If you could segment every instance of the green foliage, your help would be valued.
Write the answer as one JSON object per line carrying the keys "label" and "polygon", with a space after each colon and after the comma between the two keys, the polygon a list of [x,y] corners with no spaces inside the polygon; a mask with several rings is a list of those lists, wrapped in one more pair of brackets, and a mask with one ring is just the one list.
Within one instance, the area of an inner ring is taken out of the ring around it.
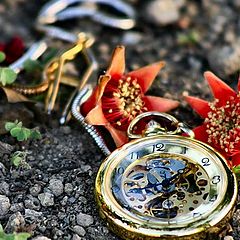
{"label": "green foliage", "polygon": [[27,240],[31,235],[28,233],[18,233],[6,234],[3,229],[2,225],[0,223],[0,240]]}
{"label": "green foliage", "polygon": [[17,151],[15,152],[11,155],[10,160],[13,165],[18,168],[19,167],[21,166],[25,168],[29,169],[31,168],[29,164],[26,162],[27,152],[21,151]]}
{"label": "green foliage", "polygon": [[53,59],[57,54],[57,49],[53,48],[51,48],[41,59],[41,61],[37,60],[28,59],[25,61],[23,66],[27,73],[32,73],[38,71],[42,71],[47,63]]}
{"label": "green foliage", "polygon": [[18,141],[22,141],[30,139],[40,139],[41,137],[41,133],[36,129],[29,129],[25,127],[23,127],[22,122],[18,122],[18,120],[14,121],[16,122],[6,122],[5,125],[5,129],[10,132],[11,136],[16,137]]}
{"label": "green foliage", "polygon": [[40,62],[41,61],[35,60],[28,59],[28,61],[27,59],[24,63],[24,69],[25,69],[27,73],[29,73],[40,70],[40,71],[44,69],[43,68]]}
{"label": "green foliage", "polygon": [[240,165],[236,166],[233,168],[233,171],[236,175],[239,180],[240,178]]}
{"label": "green foliage", "polygon": [[0,51],[0,63],[4,61],[6,58],[6,57],[5,53]]}
{"label": "green foliage", "polygon": [[178,43],[182,45],[195,44],[196,44],[200,41],[200,37],[199,33],[193,30],[187,33],[184,33],[178,34],[177,39]]}
{"label": "green foliage", "polygon": [[17,78],[17,74],[11,69],[7,67],[1,67],[0,70],[0,83],[4,86],[8,84],[12,84],[16,79]]}

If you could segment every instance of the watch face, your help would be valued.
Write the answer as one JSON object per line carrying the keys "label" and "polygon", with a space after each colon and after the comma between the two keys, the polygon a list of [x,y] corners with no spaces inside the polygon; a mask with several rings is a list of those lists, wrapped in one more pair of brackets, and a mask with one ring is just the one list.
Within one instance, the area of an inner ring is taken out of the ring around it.
{"label": "watch face", "polygon": [[107,210],[102,210],[107,217],[115,218],[115,223],[121,227],[126,228],[126,226],[131,225],[131,231],[144,235],[161,236],[179,236],[190,235],[200,231],[201,229],[216,225],[227,215],[232,208],[236,198],[236,181],[220,155],[216,153],[209,147],[197,141],[182,137],[174,136],[156,136],[138,140],[126,145],[121,149],[114,152],[103,164],[99,172],[97,179],[97,195],[101,203],[107,206]]}

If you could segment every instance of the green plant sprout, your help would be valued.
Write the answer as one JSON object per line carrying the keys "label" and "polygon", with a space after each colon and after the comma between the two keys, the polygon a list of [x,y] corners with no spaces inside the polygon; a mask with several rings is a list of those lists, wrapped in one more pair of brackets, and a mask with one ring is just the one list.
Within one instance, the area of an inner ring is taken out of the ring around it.
{"label": "green plant sprout", "polygon": [[5,125],[5,129],[10,132],[11,136],[15,137],[18,141],[24,141],[30,139],[40,139],[41,137],[41,133],[36,129],[29,129],[25,127],[23,127],[23,125],[21,121],[15,120],[15,122],[6,122]]}
{"label": "green plant sprout", "polygon": [[[4,86],[8,84],[11,84],[16,80],[17,76],[17,75],[11,68],[7,67],[0,67],[0,83]],[[0,52],[0,63],[4,61],[6,57],[4,53],[2,52]]]}
{"label": "green plant sprout", "polygon": [[6,234],[3,229],[2,225],[0,223],[0,240],[27,240],[31,235],[28,233],[22,232],[24,233],[18,233]]}
{"label": "green plant sprout", "polygon": [[13,165],[18,168],[19,167],[21,166],[27,169],[30,169],[31,168],[29,164],[27,163],[26,158],[28,153],[25,151],[17,151],[15,152],[11,155],[10,160]]}
{"label": "green plant sprout", "polygon": [[233,171],[236,175],[239,180],[240,178],[240,165],[236,166],[233,168]]}

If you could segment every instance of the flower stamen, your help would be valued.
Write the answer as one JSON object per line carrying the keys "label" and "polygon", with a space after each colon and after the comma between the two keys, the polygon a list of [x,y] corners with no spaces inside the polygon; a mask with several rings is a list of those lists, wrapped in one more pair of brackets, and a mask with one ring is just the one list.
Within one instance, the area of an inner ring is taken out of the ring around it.
{"label": "flower stamen", "polygon": [[226,103],[225,105],[219,106],[219,101],[217,100],[214,102],[209,104],[211,110],[208,114],[208,116],[205,120],[206,131],[208,135],[208,143],[210,143],[219,149],[223,150],[227,153],[231,155],[235,153],[236,149],[240,150],[240,103],[239,105],[240,99],[240,93],[235,98],[231,97]]}
{"label": "flower stamen", "polygon": [[[110,80],[105,89],[104,94],[102,98],[102,104],[103,112],[107,120],[116,128],[122,130],[126,130],[129,123],[134,118],[139,114],[147,110],[144,102],[142,99],[143,95],[141,87],[139,84],[137,79],[133,79],[129,76],[122,76],[122,78],[118,80],[118,85],[111,83],[114,82]],[[114,113],[118,113],[117,115]]]}

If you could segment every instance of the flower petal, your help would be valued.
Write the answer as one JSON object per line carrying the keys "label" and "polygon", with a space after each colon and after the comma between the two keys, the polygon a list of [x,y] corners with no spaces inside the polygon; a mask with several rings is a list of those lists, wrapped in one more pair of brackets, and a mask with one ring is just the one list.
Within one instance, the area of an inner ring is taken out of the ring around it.
{"label": "flower petal", "polygon": [[197,127],[193,129],[193,130],[195,134],[195,139],[199,140],[203,142],[208,143],[208,134],[206,132],[206,127],[205,125],[201,125]]}
{"label": "flower petal", "polygon": [[119,147],[128,142],[128,138],[126,134],[126,131],[121,131],[116,129],[112,126],[109,124],[105,125],[105,126],[110,133],[117,147]]}
{"label": "flower petal", "polygon": [[210,107],[208,102],[199,98],[190,96],[186,96],[185,99],[188,103],[202,118],[206,118],[208,116],[208,112],[211,111]]}
{"label": "flower petal", "polygon": [[205,80],[206,79],[208,82],[210,87],[213,94],[216,99],[219,99],[220,106],[226,103],[226,101],[228,101],[231,96],[235,97],[236,96],[236,92],[230,87],[220,79],[214,74],[212,72],[208,71],[204,73]]}
{"label": "flower petal", "polygon": [[238,83],[238,93],[240,90],[240,76],[239,74]]}
{"label": "flower petal", "polygon": [[153,111],[166,112],[177,107],[179,104],[179,102],[177,101],[172,100],[165,98],[150,96],[145,96],[141,99],[145,102],[145,106],[147,107],[148,111]]}
{"label": "flower petal", "polygon": [[6,62],[9,64],[15,61],[23,55],[24,51],[24,44],[21,38],[17,36],[14,36],[6,45],[4,51],[6,55]]}
{"label": "flower petal", "polygon": [[102,107],[100,103],[99,105],[98,105],[89,112],[85,118],[86,122],[93,125],[104,125],[108,124],[108,122],[104,115],[102,111]]}
{"label": "flower petal", "polygon": [[102,96],[104,91],[107,84],[111,78],[111,76],[109,75],[101,75],[99,79],[99,83],[95,88],[93,92],[89,98],[88,97],[87,101],[82,104],[81,108],[81,112],[84,116],[92,109],[97,105],[100,100]]}
{"label": "flower petal", "polygon": [[231,159],[232,161],[231,160],[232,166],[236,166],[240,165],[240,153],[236,153],[238,154],[234,154]]}
{"label": "flower petal", "polygon": [[107,70],[106,74],[107,74],[111,75],[114,79],[117,78],[119,78],[124,73],[125,69],[125,47],[123,46],[117,46],[114,51],[112,57],[110,64],[110,65]]}
{"label": "flower petal", "polygon": [[160,62],[154,63],[150,65],[146,66],[131,72],[126,75],[129,76],[133,78],[137,78],[138,82],[140,85],[143,92],[144,93],[148,90],[161,68],[165,66],[165,62],[161,61]]}

